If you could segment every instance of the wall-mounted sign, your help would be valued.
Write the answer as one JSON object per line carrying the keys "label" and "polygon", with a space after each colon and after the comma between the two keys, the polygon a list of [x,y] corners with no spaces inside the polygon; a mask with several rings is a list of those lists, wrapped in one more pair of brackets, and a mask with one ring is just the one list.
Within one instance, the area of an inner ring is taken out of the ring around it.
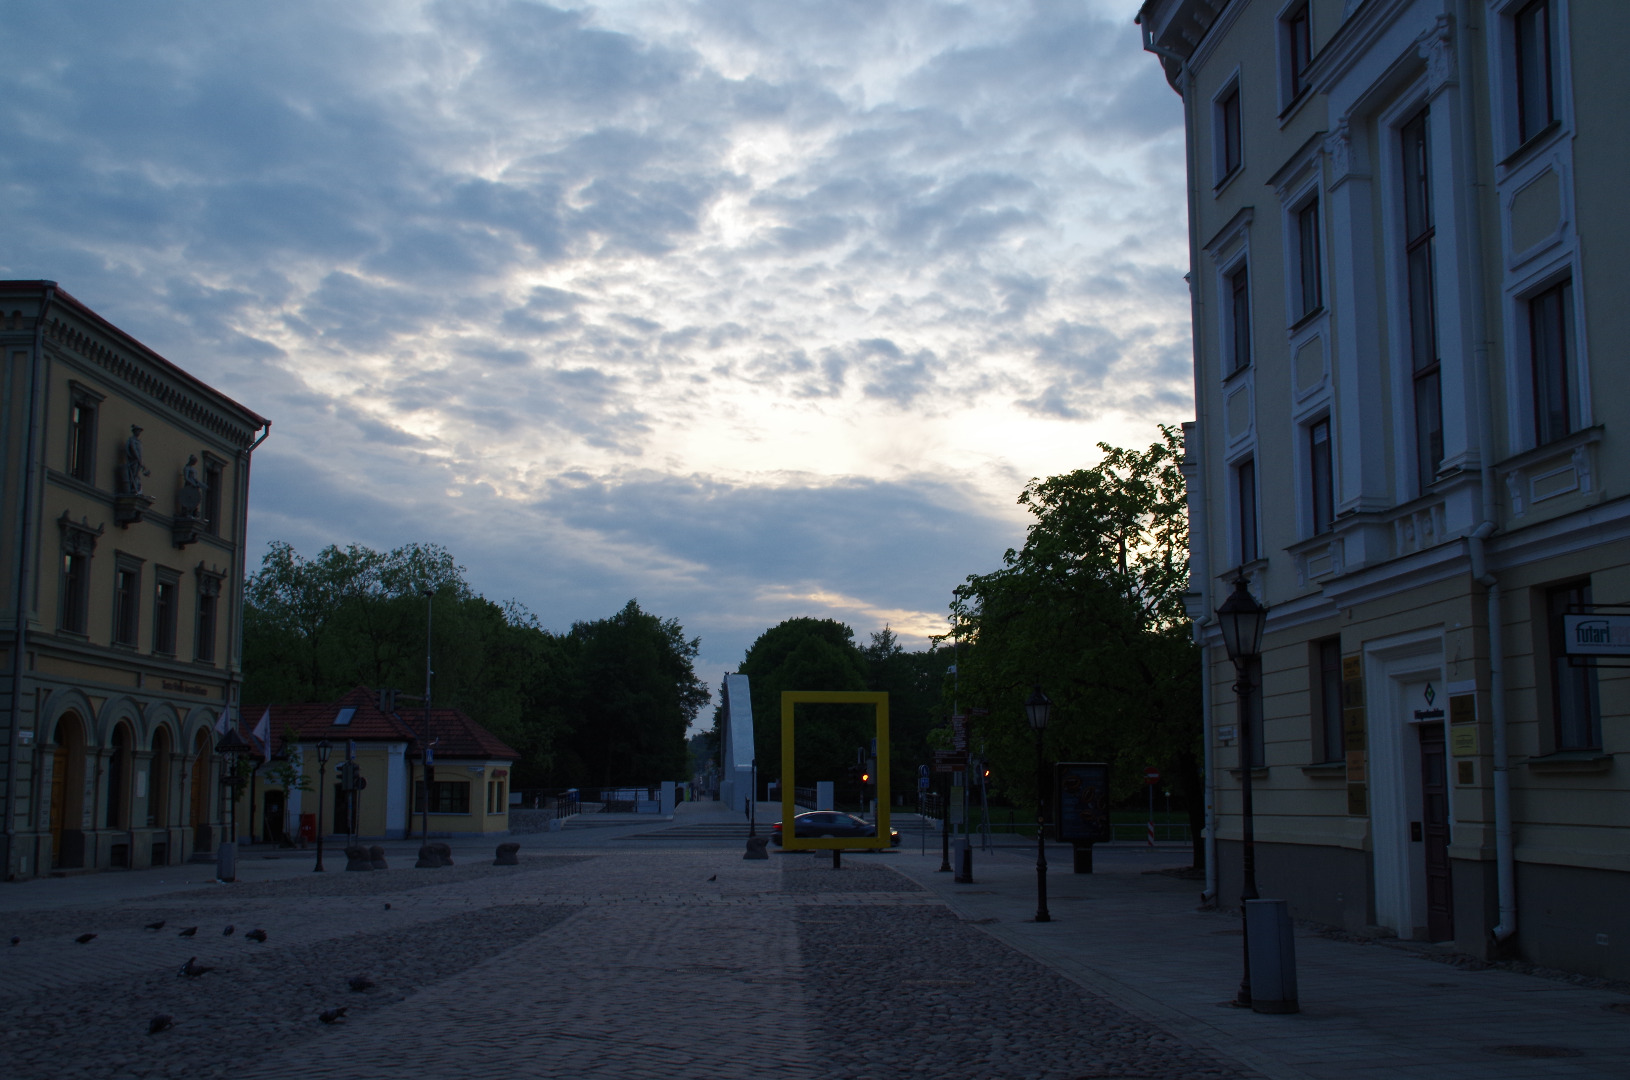
{"label": "wall-mounted sign", "polygon": [[167,692],[180,693],[195,695],[206,695],[210,694],[210,689],[202,685],[189,683],[179,680],[163,679],[160,684],[162,689]]}
{"label": "wall-mounted sign", "polygon": [[1620,614],[1597,613],[1593,614],[1564,614],[1563,619],[1563,632],[1565,652],[1568,656],[1630,658],[1630,613]]}
{"label": "wall-mounted sign", "polygon": [[1478,730],[1476,724],[1457,724],[1450,727],[1451,756],[1462,757],[1476,756],[1478,752]]}

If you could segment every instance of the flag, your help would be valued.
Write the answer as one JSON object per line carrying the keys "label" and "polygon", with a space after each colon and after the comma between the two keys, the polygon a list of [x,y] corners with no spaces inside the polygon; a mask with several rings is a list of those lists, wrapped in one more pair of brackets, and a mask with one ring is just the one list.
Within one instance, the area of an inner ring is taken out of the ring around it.
{"label": "flag", "polygon": [[253,736],[260,747],[262,757],[270,758],[269,736],[270,712],[268,706],[253,731]]}
{"label": "flag", "polygon": [[229,708],[224,708],[214,728],[215,733],[219,736],[224,736],[231,727],[229,712]]}

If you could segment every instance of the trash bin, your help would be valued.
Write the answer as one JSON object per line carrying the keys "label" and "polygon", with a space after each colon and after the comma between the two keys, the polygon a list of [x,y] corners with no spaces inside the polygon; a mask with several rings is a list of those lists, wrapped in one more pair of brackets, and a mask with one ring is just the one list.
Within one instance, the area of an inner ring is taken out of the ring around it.
{"label": "trash bin", "polygon": [[302,842],[313,842],[316,838],[316,813],[301,813],[299,817],[299,837]]}
{"label": "trash bin", "polygon": [[1299,1013],[1293,929],[1287,901],[1267,899],[1245,901],[1249,950],[1251,1005],[1254,1012],[1273,1014]]}

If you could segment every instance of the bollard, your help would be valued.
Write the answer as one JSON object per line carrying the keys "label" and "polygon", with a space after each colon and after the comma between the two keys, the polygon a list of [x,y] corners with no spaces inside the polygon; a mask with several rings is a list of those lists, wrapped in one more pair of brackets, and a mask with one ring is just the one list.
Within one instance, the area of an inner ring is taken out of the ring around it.
{"label": "bollard", "polygon": [[954,876],[954,883],[967,884],[975,883],[972,874],[972,844],[967,838],[958,839],[955,855],[956,859],[956,872]]}
{"label": "bollard", "polygon": [[347,860],[346,871],[367,871],[371,872],[374,868],[367,848],[360,845],[347,845],[345,849]]}
{"label": "bollard", "polygon": [[747,839],[746,849],[743,858],[749,860],[765,860],[770,859],[766,849],[769,841],[769,836],[752,836]]}
{"label": "bollard", "polygon": [[443,864],[433,845],[429,843],[423,843],[420,848],[415,868],[439,868]]}
{"label": "bollard", "polygon": [[506,866],[519,866],[518,851],[521,845],[517,842],[504,842],[497,846],[495,859],[493,865]]}
{"label": "bollard", "polygon": [[388,870],[388,865],[386,859],[384,848],[378,845],[373,845],[368,848],[369,857],[371,865],[374,870]]}
{"label": "bollard", "polygon": [[218,845],[217,852],[217,880],[224,883],[231,883],[235,881],[236,852],[236,844],[228,841]]}
{"label": "bollard", "polygon": [[1291,1014],[1299,1012],[1293,929],[1287,901],[1267,899],[1245,901],[1248,936],[1251,985],[1251,1006],[1254,1012],[1270,1014]]}
{"label": "bollard", "polygon": [[1093,874],[1093,847],[1091,843],[1078,843],[1073,844],[1073,873],[1078,874]]}

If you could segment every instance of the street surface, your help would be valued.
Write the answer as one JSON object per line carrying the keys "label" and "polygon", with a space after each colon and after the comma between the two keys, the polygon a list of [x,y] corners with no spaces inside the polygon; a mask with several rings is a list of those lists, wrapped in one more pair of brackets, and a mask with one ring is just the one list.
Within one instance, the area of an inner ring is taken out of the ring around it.
{"label": "street surface", "polygon": [[[0,944],[0,1076],[10,1080],[65,1077],[572,1078],[1051,1078],[1622,1077],[1630,1074],[1630,997],[1561,981],[1437,962],[1405,949],[1297,934],[1302,1014],[1274,1017],[1226,1007],[1239,978],[1237,920],[1195,910],[1198,884],[1143,872],[1184,862],[1180,850],[1099,849],[1095,875],[1071,875],[1067,848],[1051,853],[1051,923],[1035,924],[1034,849],[977,852],[972,885],[941,872],[937,838],[912,832],[895,852],[846,854],[838,871],[827,854],[774,853],[767,862],[741,859],[746,823],[707,804],[690,804],[671,821],[585,817],[561,832],[523,835],[520,867],[492,867],[492,844],[454,844],[455,867],[413,870],[414,843],[387,844],[392,870],[346,874],[342,855],[312,874],[312,853],[242,849],[238,884],[217,885],[207,864],[0,885]],[[191,979],[177,973],[189,957],[214,970]],[[149,1035],[149,1021],[162,1013],[174,1026]],[[345,1017],[325,1025],[318,1015],[343,1006]],[[780,816],[766,805],[760,826]]]}

